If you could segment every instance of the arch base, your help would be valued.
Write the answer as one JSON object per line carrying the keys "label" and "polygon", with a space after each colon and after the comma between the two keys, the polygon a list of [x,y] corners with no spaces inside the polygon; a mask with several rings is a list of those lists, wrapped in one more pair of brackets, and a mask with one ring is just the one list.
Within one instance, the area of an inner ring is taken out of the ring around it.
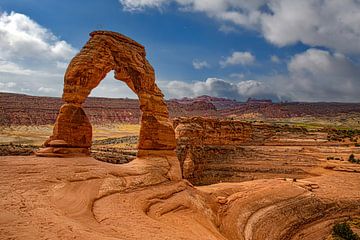
{"label": "arch base", "polygon": [[61,106],[53,131],[53,135],[44,143],[44,147],[35,153],[37,156],[48,157],[63,157],[86,156],[90,155],[90,149],[92,142],[92,128],[91,124],[82,107],[78,105],[65,103]]}

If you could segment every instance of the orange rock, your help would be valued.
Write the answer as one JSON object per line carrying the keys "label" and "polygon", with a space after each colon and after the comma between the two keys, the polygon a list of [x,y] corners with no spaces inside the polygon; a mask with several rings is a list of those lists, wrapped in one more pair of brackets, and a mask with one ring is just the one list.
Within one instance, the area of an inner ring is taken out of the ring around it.
{"label": "orange rock", "polygon": [[[92,131],[91,125],[85,113],[82,108],[82,105],[92,90],[96,87],[109,71],[115,70],[115,79],[123,81],[138,95],[142,114],[141,121],[141,126],[138,146],[139,150],[174,150],[176,146],[175,134],[172,124],[169,119],[169,114],[168,109],[164,101],[162,92],[157,86],[155,82],[155,75],[154,70],[147,60],[144,47],[131,39],[118,33],[107,31],[95,31],[90,34],[91,38],[89,40],[77,55],[71,61],[65,73],[63,99],[66,103],[61,108],[53,131],[53,135],[43,144],[47,147],[58,147],[59,139],[67,143],[61,142],[61,147],[88,149],[91,145]],[[83,154],[82,149],[79,153]]]}
{"label": "orange rock", "polygon": [[91,146],[92,138],[92,127],[82,107],[72,104],[64,104],[61,108],[54,127],[53,131],[53,135],[49,138],[52,140],[45,145],[57,147],[59,142],[63,144],[60,145],[64,147],[84,148],[88,148]]}

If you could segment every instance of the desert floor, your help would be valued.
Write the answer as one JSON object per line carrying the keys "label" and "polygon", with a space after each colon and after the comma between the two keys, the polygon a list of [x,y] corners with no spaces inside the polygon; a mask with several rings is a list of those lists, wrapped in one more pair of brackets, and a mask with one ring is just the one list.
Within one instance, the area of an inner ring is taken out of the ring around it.
{"label": "desert floor", "polygon": [[[347,219],[358,220],[360,215],[360,165],[346,163],[346,171],[323,170],[320,176],[297,180],[283,178],[248,181],[240,183],[222,183],[199,187],[195,187],[185,180],[175,181],[164,180],[153,184],[136,183],[137,175],[123,174],[127,164],[118,165],[102,162],[89,157],[69,158],[42,158],[31,156],[0,157],[0,239],[247,239],[320,239],[330,234],[331,228],[335,221]],[[354,230],[359,231],[355,224]],[[337,161],[338,165],[345,164]]]}

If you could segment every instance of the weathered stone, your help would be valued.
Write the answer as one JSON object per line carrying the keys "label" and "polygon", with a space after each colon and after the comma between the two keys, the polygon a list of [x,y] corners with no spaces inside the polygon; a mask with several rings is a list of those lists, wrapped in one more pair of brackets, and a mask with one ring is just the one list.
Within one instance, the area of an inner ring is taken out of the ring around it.
{"label": "weathered stone", "polygon": [[[77,149],[82,148],[87,149],[91,146],[92,134],[91,124],[81,106],[92,90],[96,87],[109,71],[114,70],[116,79],[123,81],[132,89],[139,99],[141,112],[142,112],[140,133],[138,147],[139,150],[174,150],[176,147],[175,134],[172,124],[169,119],[168,109],[164,101],[162,92],[157,86],[155,82],[155,75],[154,70],[147,60],[144,47],[131,39],[124,36],[118,33],[106,31],[95,31],[90,34],[91,38],[89,40],[77,55],[71,61],[65,73],[63,99],[67,103],[62,106],[54,127],[53,134],[44,144],[47,147],[64,147]],[[66,151],[62,149],[61,154],[67,155]],[[59,140],[66,141],[59,145]],[[79,153],[83,154],[82,149]]]}
{"label": "weathered stone", "polygon": [[53,141],[49,141],[48,144],[49,146],[56,147],[61,147],[68,146],[68,143],[66,141],[62,140],[51,140]]}
{"label": "weathered stone", "polygon": [[92,138],[92,127],[82,107],[72,104],[64,104],[61,108],[54,127],[53,131],[53,135],[49,138],[52,140],[44,145],[47,146],[51,146],[55,147],[58,146],[59,141],[63,143],[67,143],[66,145],[64,144],[60,145],[63,147],[84,148],[88,148],[91,146]]}

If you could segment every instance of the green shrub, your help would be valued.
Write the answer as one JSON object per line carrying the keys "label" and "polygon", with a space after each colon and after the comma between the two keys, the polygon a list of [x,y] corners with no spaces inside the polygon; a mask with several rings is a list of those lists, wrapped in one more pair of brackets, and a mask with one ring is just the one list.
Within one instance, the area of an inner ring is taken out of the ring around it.
{"label": "green shrub", "polygon": [[348,223],[344,222],[345,223],[338,223],[333,226],[332,233],[333,237],[336,239],[352,240],[360,240],[360,238],[357,234],[353,232]]}
{"label": "green shrub", "polygon": [[351,154],[349,157],[348,161],[352,163],[360,164],[360,159],[356,159],[354,154]]}

